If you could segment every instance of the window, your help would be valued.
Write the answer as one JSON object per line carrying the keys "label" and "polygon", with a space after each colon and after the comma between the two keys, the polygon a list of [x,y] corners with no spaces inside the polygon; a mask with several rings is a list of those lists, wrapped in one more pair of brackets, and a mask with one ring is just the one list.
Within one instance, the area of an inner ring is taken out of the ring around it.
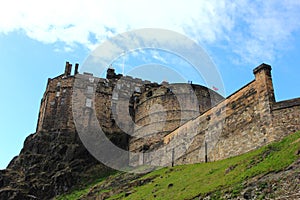
{"label": "window", "polygon": [[134,98],[134,101],[137,103],[139,103],[140,100],[139,99],[136,95]]}
{"label": "window", "polygon": [[94,83],[94,78],[92,77],[89,78],[90,83]]}
{"label": "window", "polygon": [[88,94],[92,94],[93,93],[93,89],[95,89],[91,86],[88,86],[87,88],[87,92]]}
{"label": "window", "polygon": [[61,98],[60,104],[63,105],[65,104],[65,98]]}
{"label": "window", "polygon": [[92,99],[87,98],[86,101],[86,107],[92,107]]}
{"label": "window", "polygon": [[113,93],[112,98],[114,100],[118,100],[118,93]]}
{"label": "window", "polygon": [[135,87],[135,92],[136,92],[140,93],[141,91],[139,87]]}
{"label": "window", "polygon": [[58,82],[56,87],[56,91],[59,91],[61,86],[61,84],[62,83]]}

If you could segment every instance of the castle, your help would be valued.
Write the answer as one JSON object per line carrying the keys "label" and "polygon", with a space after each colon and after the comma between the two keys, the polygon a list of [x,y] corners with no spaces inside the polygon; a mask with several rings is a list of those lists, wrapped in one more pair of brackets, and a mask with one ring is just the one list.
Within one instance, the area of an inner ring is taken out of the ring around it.
{"label": "castle", "polygon": [[[180,164],[195,163],[219,160],[238,155],[267,144],[283,137],[300,129],[300,98],[277,102],[275,100],[270,65],[262,64],[253,70],[255,79],[234,93],[225,98],[209,88],[200,85],[180,83],[172,84],[165,82],[160,84],[114,73],[114,69],[108,68],[106,78],[95,77],[89,73],[80,74],[76,63],[74,72],[72,75],[72,65],[67,61],[64,73],[54,78],[48,80],[46,90],[41,101],[37,128],[37,132],[69,130],[74,131],[80,126],[90,126],[97,123],[110,140],[120,148],[137,153],[130,158],[130,164],[134,166],[144,164],[163,166],[171,164]],[[75,125],[74,113],[85,117]],[[74,105],[80,101],[80,109],[74,110]],[[96,122],[91,120],[92,115],[96,115]],[[155,155],[147,153],[152,151],[156,151]],[[80,84],[75,82],[80,79]]]}

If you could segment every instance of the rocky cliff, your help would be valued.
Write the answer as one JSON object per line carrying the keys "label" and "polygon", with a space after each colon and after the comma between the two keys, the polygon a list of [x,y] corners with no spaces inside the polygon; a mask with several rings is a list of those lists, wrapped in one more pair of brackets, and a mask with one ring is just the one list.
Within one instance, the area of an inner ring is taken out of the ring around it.
{"label": "rocky cliff", "polygon": [[16,157],[11,161],[6,170],[0,170],[0,200],[19,199],[50,199],[55,196],[66,192],[77,187],[87,184],[91,181],[106,175],[112,173],[112,170],[106,167],[93,158],[88,152],[82,144],[76,132],[40,132],[29,135],[25,140],[23,149],[21,150],[20,155]]}

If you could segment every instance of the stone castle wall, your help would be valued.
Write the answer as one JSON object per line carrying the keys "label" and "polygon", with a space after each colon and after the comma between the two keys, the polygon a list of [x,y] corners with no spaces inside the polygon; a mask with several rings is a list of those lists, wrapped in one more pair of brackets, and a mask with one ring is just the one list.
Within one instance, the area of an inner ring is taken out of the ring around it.
{"label": "stone castle wall", "polygon": [[[41,103],[37,131],[70,129],[75,130],[73,111],[78,116],[83,116],[83,120],[77,122],[76,127],[100,126],[111,141],[122,148],[135,152],[139,152],[138,157],[131,158],[132,165],[149,164],[164,166],[173,162],[177,164],[194,163],[218,160],[241,154],[269,143],[295,131],[300,130],[300,98],[279,102],[275,102],[270,66],[265,64],[260,65],[253,71],[256,79],[225,99],[212,90],[202,86],[187,84],[160,84],[115,74],[114,69],[108,69],[107,78],[98,78],[88,73],[78,74],[78,65],[76,65],[75,72],[76,78],[81,79],[80,84],[76,84],[75,76],[71,76],[71,65],[67,62],[65,73],[55,78],[48,80],[47,88]],[[76,110],[72,110],[72,101],[76,103]],[[75,83],[76,92],[73,91]],[[195,94],[191,96],[191,92]]]}
{"label": "stone castle wall", "polygon": [[285,136],[289,134],[297,131],[300,130],[300,98],[295,98],[297,99],[285,100],[287,101],[276,102],[272,107],[273,131],[277,133],[276,138],[276,139],[280,139]]}
{"label": "stone castle wall", "polygon": [[[71,104],[72,98],[72,93],[74,81],[74,76],[71,76],[70,72],[72,65],[67,62],[66,65],[66,72],[59,76],[52,79],[48,79],[46,90],[41,101],[38,120],[37,128],[37,132],[46,130],[50,131],[54,131],[66,129],[70,129],[74,130],[75,128],[73,121]],[[78,65],[76,65],[75,71],[78,72]]]}
{"label": "stone castle wall", "polygon": [[129,149],[134,152],[150,151],[153,149],[158,148],[163,142],[163,138],[171,132],[193,118],[204,112],[216,104],[224,99],[222,96],[211,90],[203,86],[188,84],[165,84],[150,88],[139,96],[138,101],[135,102],[135,121],[136,125],[133,135],[137,137],[131,139]]}
{"label": "stone castle wall", "polygon": [[264,64],[254,70],[255,80],[251,82],[212,108],[196,118],[189,121],[164,137],[164,147],[159,151],[154,154],[142,155],[145,164],[169,165],[172,161],[176,164],[198,163],[201,162],[219,160],[242,154],[267,144],[284,136],[292,133],[300,129],[300,99],[291,100],[275,103],[274,93],[271,76],[271,67]]}
{"label": "stone castle wall", "polygon": [[[96,124],[99,123],[100,127],[115,144],[124,143],[121,146],[125,148],[124,141],[128,142],[129,136],[125,137],[125,133],[131,134],[130,145],[126,145],[133,151],[139,151],[146,143],[138,138],[143,137],[145,132],[149,135],[153,135],[153,140],[148,144],[153,145],[159,142],[162,143],[165,135],[177,128],[183,123],[200,114],[224,98],[218,94],[203,86],[187,84],[171,84],[165,83],[164,86],[128,76],[116,75],[113,69],[108,69],[107,78],[98,78],[89,73],[78,74],[78,69],[76,69],[76,76],[71,74],[72,65],[66,62],[65,73],[57,77],[48,80],[46,91],[41,102],[37,131],[48,130],[52,130],[75,129],[72,106],[72,101],[76,103],[76,107],[83,108],[75,112],[81,112],[80,116],[86,116],[82,122],[78,121],[76,125],[88,126],[92,123]],[[158,109],[151,106],[159,104],[166,113],[166,120],[161,118],[161,113],[150,113],[149,108]],[[160,123],[160,118],[162,124],[166,122],[163,127],[166,131],[158,130],[155,133],[150,131]],[[195,92],[195,98],[190,97],[191,92]],[[93,114],[97,115],[95,119],[90,118]],[[74,84],[76,89],[74,94]],[[153,95],[149,96],[150,91]],[[75,81],[76,78],[81,81]],[[193,109],[190,105],[194,105]]]}

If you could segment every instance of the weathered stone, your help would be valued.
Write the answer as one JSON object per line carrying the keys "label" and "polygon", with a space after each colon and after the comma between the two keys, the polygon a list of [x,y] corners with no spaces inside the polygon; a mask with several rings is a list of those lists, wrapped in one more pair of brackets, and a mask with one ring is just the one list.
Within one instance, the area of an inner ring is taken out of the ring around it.
{"label": "weathered stone", "polygon": [[[186,153],[175,162],[178,164],[203,162],[205,160],[204,143],[205,137],[209,147],[208,158],[211,161],[218,160],[241,154],[264,145],[273,141],[281,138],[300,129],[300,99],[296,99],[280,102],[275,102],[271,76],[271,67],[263,64],[254,70],[255,80],[251,82],[218,104],[195,119],[188,122],[166,136],[165,135],[164,141],[166,145],[175,140],[178,147],[182,145],[183,140],[181,139],[183,134],[192,132],[197,126],[198,135],[194,137],[194,141],[186,151]],[[165,157],[158,155],[156,159]]]}

